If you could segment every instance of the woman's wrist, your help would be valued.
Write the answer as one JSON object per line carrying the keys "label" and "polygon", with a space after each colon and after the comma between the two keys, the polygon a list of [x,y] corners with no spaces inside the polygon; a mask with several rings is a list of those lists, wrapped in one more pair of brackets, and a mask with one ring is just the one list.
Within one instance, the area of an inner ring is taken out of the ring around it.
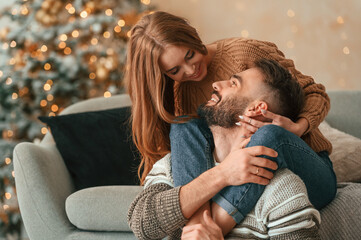
{"label": "woman's wrist", "polygon": [[301,135],[302,137],[307,130],[308,130],[309,126],[309,124],[306,118],[302,118],[298,119],[296,123],[298,127],[297,134],[297,135],[301,137]]}

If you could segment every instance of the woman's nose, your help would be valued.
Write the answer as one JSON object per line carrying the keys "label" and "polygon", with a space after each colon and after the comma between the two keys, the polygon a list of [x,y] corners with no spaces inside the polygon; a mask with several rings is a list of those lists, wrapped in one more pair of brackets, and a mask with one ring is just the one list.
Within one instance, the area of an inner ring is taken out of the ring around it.
{"label": "woman's nose", "polygon": [[186,64],[185,69],[186,74],[189,76],[193,75],[195,72],[195,65],[193,64]]}

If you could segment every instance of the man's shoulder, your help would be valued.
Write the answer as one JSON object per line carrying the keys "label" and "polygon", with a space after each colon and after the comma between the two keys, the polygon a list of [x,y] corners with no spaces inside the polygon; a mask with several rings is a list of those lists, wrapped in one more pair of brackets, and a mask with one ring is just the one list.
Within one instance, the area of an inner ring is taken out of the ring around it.
{"label": "man's shoulder", "polygon": [[[210,133],[210,130],[205,119],[200,117],[196,118],[192,118],[187,121],[179,121],[179,123],[172,123],[171,126],[171,134],[178,133],[176,134],[187,132],[195,132],[200,131],[204,133]],[[183,119],[186,118],[182,116],[177,118],[181,120]]]}

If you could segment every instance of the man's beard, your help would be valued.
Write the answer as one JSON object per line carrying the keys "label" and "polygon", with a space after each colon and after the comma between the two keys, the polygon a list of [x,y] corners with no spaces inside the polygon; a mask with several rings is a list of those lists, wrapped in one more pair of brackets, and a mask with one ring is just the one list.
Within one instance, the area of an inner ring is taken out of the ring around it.
{"label": "man's beard", "polygon": [[205,104],[200,105],[198,109],[198,115],[204,118],[209,126],[218,126],[226,128],[231,128],[235,126],[235,123],[239,121],[239,117],[237,116],[244,114],[245,109],[246,109],[251,100],[245,97],[240,97],[232,96],[224,100],[213,106],[208,106]]}

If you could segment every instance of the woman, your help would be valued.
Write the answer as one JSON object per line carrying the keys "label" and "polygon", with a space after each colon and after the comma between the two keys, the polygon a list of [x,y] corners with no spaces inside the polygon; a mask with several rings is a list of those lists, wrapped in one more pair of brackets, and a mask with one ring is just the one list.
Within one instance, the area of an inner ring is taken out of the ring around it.
{"label": "woman", "polygon": [[[306,96],[306,104],[297,122],[293,122],[281,116],[274,117],[274,123],[302,137],[315,152],[331,151],[331,145],[321,134],[317,127],[326,115],[329,109],[329,100],[323,86],[319,84],[315,84],[312,78],[303,75],[295,69],[292,61],[285,59],[283,53],[279,51],[274,44],[255,40],[235,38],[222,40],[206,46],[201,41],[196,31],[183,19],[164,12],[157,12],[144,17],[136,24],[132,30],[129,42],[126,80],[127,88],[133,104],[132,113],[132,124],[133,138],[143,158],[139,170],[142,183],[155,162],[170,152],[170,142],[169,138],[170,124],[176,116],[195,114],[198,105],[210,99],[213,82],[229,78],[233,74],[246,69],[246,63],[261,58],[269,58],[277,61],[293,73],[303,88]],[[181,212],[185,218],[189,217],[203,204],[199,203],[195,204],[189,209],[184,209],[186,198],[181,195],[187,188],[172,190],[161,187],[155,191],[167,191],[168,198],[180,199]],[[263,124],[256,121],[251,121],[245,116],[243,124],[254,131]],[[172,223],[176,226],[183,223],[180,218]]]}

